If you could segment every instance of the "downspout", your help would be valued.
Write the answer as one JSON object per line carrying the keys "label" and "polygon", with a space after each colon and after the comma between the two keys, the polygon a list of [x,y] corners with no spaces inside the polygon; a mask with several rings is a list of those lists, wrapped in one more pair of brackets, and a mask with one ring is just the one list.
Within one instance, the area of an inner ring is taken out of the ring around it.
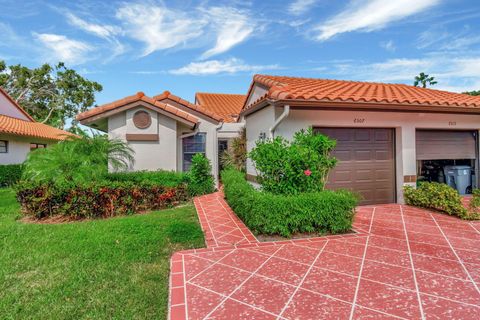
{"label": "downspout", "polygon": [[278,126],[289,114],[290,110],[290,106],[288,105],[284,105],[284,109],[282,113],[276,120],[272,127],[269,130],[270,136],[273,140],[274,136],[275,130]]}

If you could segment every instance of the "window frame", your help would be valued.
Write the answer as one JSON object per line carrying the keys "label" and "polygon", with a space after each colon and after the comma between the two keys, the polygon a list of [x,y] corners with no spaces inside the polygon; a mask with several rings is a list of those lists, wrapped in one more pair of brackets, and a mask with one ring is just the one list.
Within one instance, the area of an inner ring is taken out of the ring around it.
{"label": "window frame", "polygon": [[0,140],[0,143],[4,143],[4,146],[0,145],[0,153],[5,153],[3,154],[9,153],[9,141],[7,140]]}
{"label": "window frame", "polygon": [[47,144],[43,143],[35,143],[31,142],[30,145],[30,151],[38,149],[42,149],[47,148]]}
{"label": "window frame", "polygon": [[[187,167],[186,157],[184,156],[188,155],[192,157],[196,154],[202,154],[206,157],[206,145],[207,133],[205,132],[198,132],[197,134],[183,138],[182,141],[182,171],[186,172],[190,169],[191,163],[192,162],[190,162]],[[192,144],[198,144],[196,145],[202,144],[202,147],[203,151],[188,151],[185,149],[189,146],[185,142],[192,139],[193,138],[199,138],[197,137],[202,137],[203,141],[202,142],[198,142],[192,141]]]}

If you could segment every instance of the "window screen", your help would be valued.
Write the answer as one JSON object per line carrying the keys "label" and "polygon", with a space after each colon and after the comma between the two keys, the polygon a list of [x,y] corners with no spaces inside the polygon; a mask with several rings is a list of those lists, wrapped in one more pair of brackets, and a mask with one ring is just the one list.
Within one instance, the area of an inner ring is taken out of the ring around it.
{"label": "window screen", "polygon": [[205,155],[206,145],[206,133],[197,133],[196,135],[184,138],[183,139],[183,171],[188,171],[191,166],[191,161],[194,155],[198,153]]}

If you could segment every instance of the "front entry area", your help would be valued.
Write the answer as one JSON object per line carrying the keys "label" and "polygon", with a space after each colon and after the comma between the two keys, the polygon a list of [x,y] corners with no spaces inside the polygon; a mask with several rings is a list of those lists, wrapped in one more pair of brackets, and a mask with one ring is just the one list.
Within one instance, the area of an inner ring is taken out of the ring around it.
{"label": "front entry area", "polygon": [[360,194],[362,198],[360,204],[364,205],[369,204],[394,203],[396,201],[395,192],[395,163],[394,140],[394,130],[387,128],[336,128],[320,127],[313,129],[317,132],[328,136],[337,141],[337,145],[332,155],[337,158],[338,162],[336,166],[330,173],[327,188],[332,189],[346,189],[351,190]]}

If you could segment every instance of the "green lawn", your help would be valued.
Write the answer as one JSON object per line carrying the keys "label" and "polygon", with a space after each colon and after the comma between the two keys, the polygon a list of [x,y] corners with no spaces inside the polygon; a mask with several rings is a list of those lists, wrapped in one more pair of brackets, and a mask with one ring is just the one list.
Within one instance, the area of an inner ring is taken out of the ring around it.
{"label": "green lawn", "polygon": [[100,220],[52,225],[28,224],[17,221],[20,215],[13,191],[9,189],[0,189],[0,319],[165,319],[167,314],[169,259],[172,252],[186,248],[201,247],[205,244],[193,205],[140,215]]}

